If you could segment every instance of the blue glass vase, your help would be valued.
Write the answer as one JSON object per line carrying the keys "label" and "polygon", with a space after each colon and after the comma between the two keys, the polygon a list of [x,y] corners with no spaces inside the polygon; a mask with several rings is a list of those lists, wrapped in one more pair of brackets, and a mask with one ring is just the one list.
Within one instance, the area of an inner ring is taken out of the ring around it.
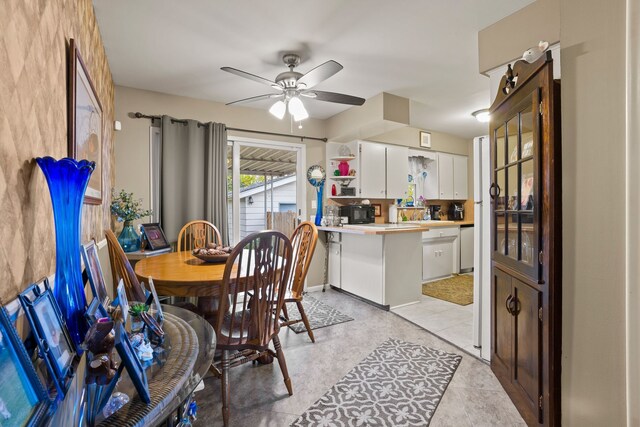
{"label": "blue glass vase", "polygon": [[136,251],[140,249],[140,237],[135,230],[135,229],[130,221],[125,221],[122,232],[119,235],[117,239],[120,244],[125,252],[131,252]]}
{"label": "blue glass vase", "polygon": [[51,157],[41,157],[35,159],[44,174],[48,185],[52,203],[56,236],[56,263],[55,280],[53,293],[74,342],[78,345],[83,341],[88,328],[84,315],[86,308],[86,304],[80,259],[81,237],[81,214],[85,191],[90,177],[95,167],[95,162],[84,160],[77,161],[70,158],[63,158],[57,161]]}

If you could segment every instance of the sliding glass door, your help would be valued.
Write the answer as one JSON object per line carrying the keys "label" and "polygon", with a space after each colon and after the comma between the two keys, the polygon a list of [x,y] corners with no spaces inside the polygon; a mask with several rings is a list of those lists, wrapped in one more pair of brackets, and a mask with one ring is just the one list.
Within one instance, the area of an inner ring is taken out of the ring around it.
{"label": "sliding glass door", "polygon": [[230,236],[230,241],[234,244],[253,232],[268,229],[276,229],[289,236],[297,224],[306,217],[306,191],[304,183],[305,159],[305,145],[289,143],[229,137],[230,143],[228,155],[228,184]]}

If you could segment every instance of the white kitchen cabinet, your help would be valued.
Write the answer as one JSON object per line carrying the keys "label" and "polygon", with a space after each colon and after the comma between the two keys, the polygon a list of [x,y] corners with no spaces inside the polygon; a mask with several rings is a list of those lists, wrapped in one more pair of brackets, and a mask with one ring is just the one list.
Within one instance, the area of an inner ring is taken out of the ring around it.
{"label": "white kitchen cabinet", "polygon": [[468,196],[468,160],[467,156],[463,156],[453,155],[453,200],[466,200]]}
{"label": "white kitchen cabinet", "polygon": [[474,226],[468,227],[461,227],[460,232],[460,272],[467,272],[472,270],[474,266]]}
{"label": "white kitchen cabinet", "polygon": [[362,198],[372,198],[381,199],[385,198],[386,190],[386,178],[385,174],[386,164],[386,146],[382,144],[367,142],[361,142],[359,145],[359,187],[358,196]]}
{"label": "white kitchen cabinet", "polygon": [[439,195],[438,199],[443,200],[449,200],[453,199],[454,186],[453,182],[454,172],[454,165],[453,154],[438,153],[438,164],[439,186]]}
{"label": "white kitchen cabinet", "polygon": [[359,144],[359,186],[358,197],[379,199],[404,198],[408,173],[408,166],[407,162],[408,152],[408,147],[394,146],[370,142],[362,141]]}
{"label": "white kitchen cabinet", "polygon": [[438,153],[438,199],[443,200],[466,200],[468,197],[468,156],[463,156],[444,153]]}
{"label": "white kitchen cabinet", "polygon": [[422,233],[423,251],[423,281],[429,281],[450,276],[454,273],[459,273],[460,257],[459,249],[460,233],[460,226],[452,227],[435,227],[428,231]]}
{"label": "white kitchen cabinet", "polygon": [[407,190],[408,166],[407,160],[409,151],[407,147],[394,146],[388,145],[386,147],[386,199],[393,199],[404,198]]}
{"label": "white kitchen cabinet", "polygon": [[340,242],[331,242],[331,240],[328,244],[328,276],[329,284],[337,288],[341,288],[341,244]]}

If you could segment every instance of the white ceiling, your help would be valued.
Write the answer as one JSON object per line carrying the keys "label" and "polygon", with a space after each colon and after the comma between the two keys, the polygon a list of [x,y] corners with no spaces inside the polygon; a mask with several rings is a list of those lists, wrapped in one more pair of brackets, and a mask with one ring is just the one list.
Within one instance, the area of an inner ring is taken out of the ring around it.
{"label": "white ceiling", "polygon": [[[319,90],[341,92],[367,99],[384,91],[423,103],[421,123],[430,129],[467,137],[485,134],[489,128],[470,117],[471,112],[489,106],[489,80],[478,73],[477,32],[523,7],[534,0],[317,0],[235,0],[94,0],[95,10],[115,84],[226,103],[243,98],[274,92],[270,87],[221,71],[220,67],[229,66],[271,79],[286,69],[281,60],[282,53],[289,51],[303,52],[303,61],[297,70],[303,73],[332,58],[344,66],[342,71],[317,86]],[[325,119],[345,110],[348,106],[305,99],[305,103],[312,117]],[[272,102],[264,101],[247,105],[266,109]]]}

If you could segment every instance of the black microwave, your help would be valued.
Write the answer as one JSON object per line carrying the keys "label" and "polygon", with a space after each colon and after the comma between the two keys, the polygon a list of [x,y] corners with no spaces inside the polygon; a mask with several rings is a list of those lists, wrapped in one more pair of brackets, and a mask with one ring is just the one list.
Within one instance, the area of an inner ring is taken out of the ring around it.
{"label": "black microwave", "polygon": [[348,218],[348,224],[360,224],[375,223],[375,207],[368,205],[350,205],[346,206],[340,206],[340,216]]}

